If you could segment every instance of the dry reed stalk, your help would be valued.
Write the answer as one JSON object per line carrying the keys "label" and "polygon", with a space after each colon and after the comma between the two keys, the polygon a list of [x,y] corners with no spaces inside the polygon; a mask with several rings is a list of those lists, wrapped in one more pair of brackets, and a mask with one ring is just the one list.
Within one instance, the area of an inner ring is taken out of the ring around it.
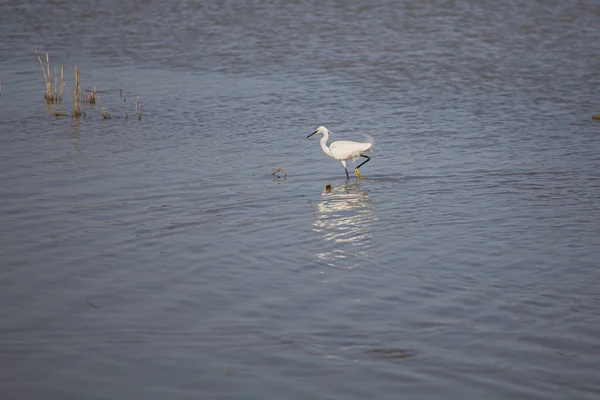
{"label": "dry reed stalk", "polygon": [[56,100],[58,100],[58,79],[56,67],[54,69],[55,75],[54,92],[54,97],[52,97]]}
{"label": "dry reed stalk", "polygon": [[59,92],[59,101],[62,101],[62,97],[64,88],[66,83],[64,76],[64,66],[61,66],[61,84]]}
{"label": "dry reed stalk", "polygon": [[44,97],[48,103],[53,103],[62,101],[62,90],[64,87],[64,65],[61,70],[62,81],[61,84],[60,95],[58,92],[58,81],[56,67],[55,70],[55,77],[54,90],[52,90],[52,79],[48,52],[45,53],[46,60],[46,64],[45,66],[39,53],[37,48],[34,48],[35,53],[42,68],[46,85],[46,91]]}
{"label": "dry reed stalk", "polygon": [[86,102],[88,102],[90,104],[95,104],[96,102],[96,98],[98,97],[96,92],[96,88],[94,85],[93,90],[93,91],[89,93],[88,94],[86,97]]}
{"label": "dry reed stalk", "polygon": [[136,99],[134,102],[134,103],[136,107],[136,111],[138,118],[139,122],[141,120],[142,114],[142,105],[140,101],[139,102],[139,97],[136,97]]}
{"label": "dry reed stalk", "polygon": [[103,105],[102,105],[100,110],[101,116],[102,114],[103,119],[112,119],[112,118],[108,112],[105,106]]}
{"label": "dry reed stalk", "polygon": [[100,98],[98,98],[99,101],[101,106],[100,111],[100,113],[104,120],[105,119],[112,119],[111,115],[108,111],[104,104],[102,102]]}
{"label": "dry reed stalk", "polygon": [[80,73],[79,68],[75,66],[75,82],[74,95],[73,114],[76,119],[78,119],[82,114],[80,110],[79,103],[79,94],[80,90],[79,85]]}
{"label": "dry reed stalk", "polygon": [[[50,89],[51,84],[50,82],[50,78],[46,72],[46,68],[45,68],[37,48],[33,48],[36,54],[43,71],[44,77],[46,84],[46,92],[44,98],[48,101],[50,101],[51,94]],[[49,60],[49,57],[47,52],[46,55],[47,60]]]}
{"label": "dry reed stalk", "polygon": [[102,101],[99,95],[97,93],[96,95],[97,99],[101,106],[100,111],[100,113],[104,120],[105,119],[112,119],[113,117],[117,119],[121,118],[118,116],[114,116],[106,107],[102,102]]}
{"label": "dry reed stalk", "polygon": [[51,90],[51,80],[50,69],[49,58],[49,54],[50,53],[46,52],[47,73],[46,92],[46,98],[48,101],[52,101]]}

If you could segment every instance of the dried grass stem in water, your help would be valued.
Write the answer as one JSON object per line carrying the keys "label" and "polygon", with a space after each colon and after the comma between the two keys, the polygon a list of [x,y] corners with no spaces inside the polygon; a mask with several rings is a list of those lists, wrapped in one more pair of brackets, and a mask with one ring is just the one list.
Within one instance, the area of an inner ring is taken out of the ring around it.
{"label": "dried grass stem in water", "polygon": [[138,96],[134,102],[134,103],[136,107],[136,111],[138,118],[138,120],[141,120],[142,116],[142,105],[140,101]]}
{"label": "dried grass stem in water", "polygon": [[112,119],[112,115],[105,106],[102,102],[99,95],[96,95],[101,106],[100,111],[100,113],[104,120],[105,119]]}
{"label": "dried grass stem in water", "polygon": [[64,77],[64,67],[62,67],[61,72],[61,81],[60,92],[58,89],[58,79],[56,69],[55,70],[55,77],[54,90],[52,90],[52,79],[49,60],[49,53],[45,52],[46,64],[45,66],[40,56],[37,48],[33,48],[36,54],[39,62],[42,68],[46,85],[46,89],[44,97],[48,103],[53,103],[62,101],[62,92],[65,84]]}
{"label": "dried grass stem in water", "polygon": [[96,87],[94,85],[92,92],[88,93],[86,97],[86,102],[90,104],[95,104],[96,102],[97,95],[96,91]]}
{"label": "dried grass stem in water", "polygon": [[80,72],[79,68],[76,66],[74,67],[75,75],[75,82],[74,95],[73,114],[74,118],[78,119],[82,114],[80,110],[79,99],[79,95],[80,89],[79,85],[80,77]]}

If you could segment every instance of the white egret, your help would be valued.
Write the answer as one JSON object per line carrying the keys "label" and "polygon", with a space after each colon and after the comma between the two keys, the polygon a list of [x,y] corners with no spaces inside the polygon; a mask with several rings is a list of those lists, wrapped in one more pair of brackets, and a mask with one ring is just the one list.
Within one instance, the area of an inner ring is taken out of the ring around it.
{"label": "white egret", "polygon": [[329,130],[323,126],[319,126],[315,131],[306,138],[310,138],[313,134],[319,134],[324,135],[320,141],[321,148],[325,154],[341,162],[345,170],[347,179],[350,179],[346,166],[346,161],[350,160],[354,161],[360,157],[366,158],[367,159],[355,168],[355,173],[358,178],[362,178],[358,169],[372,158],[363,154],[363,153],[372,151],[373,144],[369,142],[341,141],[332,142],[328,148],[327,143],[329,136]]}

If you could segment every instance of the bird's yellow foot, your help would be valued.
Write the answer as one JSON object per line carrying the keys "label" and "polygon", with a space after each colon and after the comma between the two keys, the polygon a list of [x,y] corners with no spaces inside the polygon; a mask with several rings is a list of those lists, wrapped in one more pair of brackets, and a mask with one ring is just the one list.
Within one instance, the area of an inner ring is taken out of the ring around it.
{"label": "bird's yellow foot", "polygon": [[356,168],[355,171],[355,173],[358,178],[361,178],[361,176],[358,168]]}

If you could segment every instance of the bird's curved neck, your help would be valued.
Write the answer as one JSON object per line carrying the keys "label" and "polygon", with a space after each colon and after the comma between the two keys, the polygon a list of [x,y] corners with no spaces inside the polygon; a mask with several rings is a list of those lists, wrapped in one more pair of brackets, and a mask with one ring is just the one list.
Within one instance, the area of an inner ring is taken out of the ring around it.
{"label": "bird's curved neck", "polygon": [[327,132],[326,131],[323,135],[323,136],[320,141],[321,149],[322,147],[323,152],[329,156],[333,157],[333,156],[328,146],[327,147],[328,136],[329,136]]}

